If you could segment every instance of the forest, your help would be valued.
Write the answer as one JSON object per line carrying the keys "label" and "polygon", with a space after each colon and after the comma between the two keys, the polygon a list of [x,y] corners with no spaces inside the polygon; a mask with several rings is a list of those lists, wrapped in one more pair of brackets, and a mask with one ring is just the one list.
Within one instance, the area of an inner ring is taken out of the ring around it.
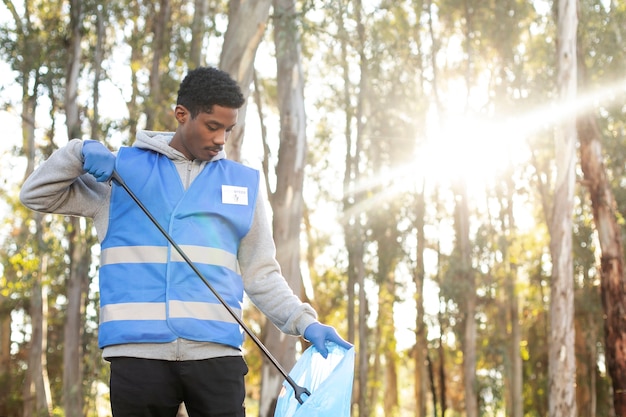
{"label": "forest", "polygon": [[[492,416],[523,417],[626,416],[626,280],[624,274],[626,214],[626,1],[608,0],[4,0],[0,8],[0,120],[5,131],[0,146],[0,417],[68,416],[109,416],[109,368],[97,346],[99,243],[90,219],[39,213],[25,208],[18,199],[21,184],[37,166],[71,138],[96,139],[113,150],[132,145],[138,130],[174,131],[173,111],[178,85],[189,69],[207,65],[225,70],[238,82],[247,100],[225,149],[229,158],[260,170],[280,268],[291,288],[356,348],[351,416],[419,417]],[[244,345],[248,365],[246,407],[248,416],[270,417],[283,379],[249,338]],[[307,345],[305,339],[284,336],[249,302],[243,319],[286,370],[291,368]]]}

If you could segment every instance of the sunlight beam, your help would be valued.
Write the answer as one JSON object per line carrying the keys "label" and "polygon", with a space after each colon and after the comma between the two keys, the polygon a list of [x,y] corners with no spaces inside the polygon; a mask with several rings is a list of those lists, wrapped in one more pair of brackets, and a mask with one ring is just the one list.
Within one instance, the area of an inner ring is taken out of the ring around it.
{"label": "sunlight beam", "polygon": [[[595,109],[621,104],[620,100],[626,93],[626,76],[625,78],[580,95],[575,100],[565,103],[559,100],[554,100],[524,113],[500,117],[498,121],[466,116],[451,117],[439,128],[440,123],[431,123],[432,131],[427,132],[428,140],[416,147],[413,161],[359,181],[351,188],[352,195],[366,195],[363,199],[342,214],[344,221],[360,214],[366,213],[401,192],[418,192],[423,189],[424,182],[434,185],[442,185],[460,176],[466,179],[468,186],[483,186],[494,178],[513,163],[526,163],[529,151],[527,139],[534,134],[554,127],[565,120]],[[374,194],[366,194],[375,189],[383,190]]]}

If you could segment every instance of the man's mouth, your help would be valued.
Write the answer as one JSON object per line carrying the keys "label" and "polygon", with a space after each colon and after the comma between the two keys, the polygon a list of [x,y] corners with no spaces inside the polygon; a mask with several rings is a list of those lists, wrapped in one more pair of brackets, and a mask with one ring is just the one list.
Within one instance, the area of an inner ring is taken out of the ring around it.
{"label": "man's mouth", "polygon": [[222,151],[223,147],[210,147],[212,148],[207,148],[208,151],[216,154]]}

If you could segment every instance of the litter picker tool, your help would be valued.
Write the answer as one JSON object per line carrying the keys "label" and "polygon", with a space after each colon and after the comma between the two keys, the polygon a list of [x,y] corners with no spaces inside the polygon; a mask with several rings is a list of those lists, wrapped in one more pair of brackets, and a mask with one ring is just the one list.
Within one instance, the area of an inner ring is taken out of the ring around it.
{"label": "litter picker tool", "polygon": [[302,395],[312,396],[310,392],[307,388],[299,386],[295,382],[288,374],[258,338],[245,324],[242,320],[220,295],[198,269],[190,259],[161,225],[123,180],[115,170],[110,178],[122,187],[159,230],[162,234],[197,275],[244,330],[281,374],[285,379],[294,389],[294,396],[301,405],[304,401]]}

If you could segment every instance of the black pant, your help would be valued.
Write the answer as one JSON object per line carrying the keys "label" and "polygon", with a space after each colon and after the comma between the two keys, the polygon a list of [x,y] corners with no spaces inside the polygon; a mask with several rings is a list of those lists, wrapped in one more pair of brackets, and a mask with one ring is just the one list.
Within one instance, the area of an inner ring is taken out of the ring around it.
{"label": "black pant", "polygon": [[244,377],[248,371],[247,365],[242,357],[235,356],[193,361],[167,361],[120,357],[111,359],[110,395],[113,417],[175,417],[180,404],[184,401],[189,417],[245,417],[244,401],[245,397]]}

